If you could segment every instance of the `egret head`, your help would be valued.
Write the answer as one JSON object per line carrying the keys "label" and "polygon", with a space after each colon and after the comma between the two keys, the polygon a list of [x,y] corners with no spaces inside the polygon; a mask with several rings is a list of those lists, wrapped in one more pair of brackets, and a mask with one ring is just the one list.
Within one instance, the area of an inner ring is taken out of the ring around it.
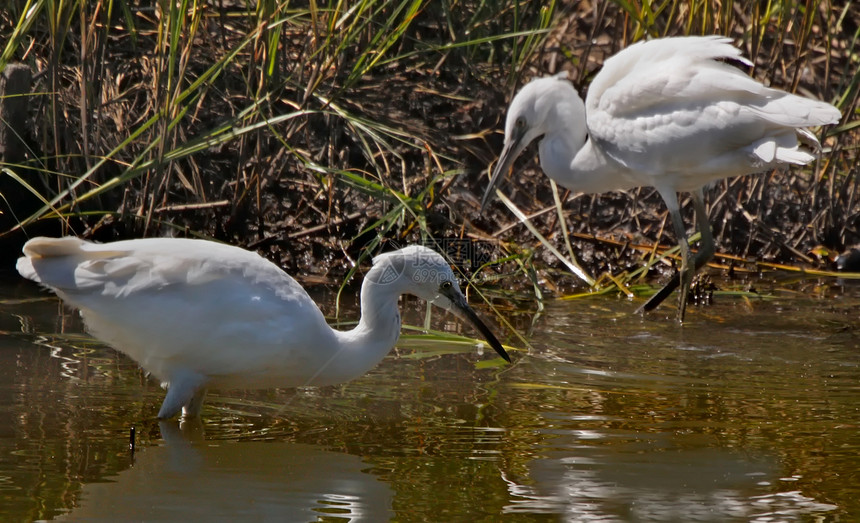
{"label": "egret head", "polygon": [[578,95],[567,78],[566,71],[553,76],[534,79],[527,84],[516,94],[509,107],[506,118],[504,147],[492,174],[491,179],[482,199],[481,208],[483,210],[495,188],[500,182],[504,174],[508,172],[516,159],[531,142],[550,131],[557,113],[557,106],[572,95],[578,99]]}
{"label": "egret head", "polygon": [[446,310],[471,323],[485,338],[495,351],[507,361],[511,361],[505,350],[489,328],[484,324],[469,305],[448,262],[438,253],[426,247],[414,245],[389,253],[385,253],[374,258],[374,267],[366,278],[379,285],[394,285],[393,289],[400,294],[412,294]]}

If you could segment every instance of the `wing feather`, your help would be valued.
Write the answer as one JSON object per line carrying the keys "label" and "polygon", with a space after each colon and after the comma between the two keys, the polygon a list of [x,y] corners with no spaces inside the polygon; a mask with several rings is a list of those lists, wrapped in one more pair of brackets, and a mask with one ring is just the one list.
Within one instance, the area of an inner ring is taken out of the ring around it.
{"label": "wing feather", "polygon": [[606,61],[603,69],[591,85],[585,102],[589,134],[611,158],[631,169],[653,175],[694,167],[708,157],[712,158],[760,142],[772,134],[781,134],[788,128],[814,126],[837,122],[841,113],[833,106],[766,87],[728,63],[718,60],[729,60],[751,65],[727,37],[711,36],[661,39],[634,44]]}
{"label": "wing feather", "polygon": [[[294,366],[296,355],[335,340],[322,314],[299,283],[272,263],[253,252],[209,241],[178,239],[152,239],[98,244],[67,236],[63,238],[36,238],[27,243],[16,267],[23,276],[51,288],[71,305],[80,308],[88,326],[95,335],[127,353],[161,380],[170,381],[168,369],[184,369],[212,377],[221,369],[230,368],[238,375],[279,371],[283,373]],[[234,347],[246,356],[239,359],[229,352],[211,350],[223,346]],[[290,385],[289,380],[280,375],[283,385]]]}

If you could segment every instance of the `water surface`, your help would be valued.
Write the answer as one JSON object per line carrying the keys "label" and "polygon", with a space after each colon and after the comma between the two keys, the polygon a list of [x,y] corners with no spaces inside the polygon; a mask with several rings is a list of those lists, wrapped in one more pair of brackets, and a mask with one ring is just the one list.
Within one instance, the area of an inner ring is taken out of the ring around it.
{"label": "water surface", "polygon": [[[30,285],[11,280],[0,288],[0,520],[64,519],[70,521],[128,520],[441,521],[509,520],[514,521],[848,521],[860,518],[860,334],[860,289],[821,282],[815,299],[800,293],[765,302],[719,297],[713,307],[693,308],[683,329],[668,318],[672,310],[645,319],[631,314],[638,304],[613,298],[549,302],[543,313],[510,313],[511,320],[527,337],[531,347],[514,353],[514,366],[484,365],[495,356],[489,348],[481,355],[470,347],[407,339],[369,375],[343,386],[317,389],[211,392],[200,424],[155,421],[164,392],[128,358],[88,337],[76,315]],[[403,316],[407,323],[422,324],[425,308],[410,299]],[[458,322],[447,315],[435,314],[433,327],[458,330]],[[136,451],[129,451],[129,433],[134,426]],[[508,343],[524,347],[512,336]]]}

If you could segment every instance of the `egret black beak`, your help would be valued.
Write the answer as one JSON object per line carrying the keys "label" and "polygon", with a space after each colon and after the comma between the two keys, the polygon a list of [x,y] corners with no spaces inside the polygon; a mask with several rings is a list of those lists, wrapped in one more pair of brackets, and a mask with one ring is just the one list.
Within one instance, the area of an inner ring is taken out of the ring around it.
{"label": "egret black beak", "polygon": [[450,292],[442,292],[450,301],[453,307],[451,311],[471,323],[484,337],[491,347],[504,359],[508,362],[511,362],[510,357],[493,333],[477,315],[468,303],[464,295],[460,292],[452,287]]}
{"label": "egret black beak", "polygon": [[501,182],[502,176],[509,172],[514,162],[527,144],[523,139],[525,135],[525,128],[516,126],[509,140],[506,140],[505,145],[491,176],[489,184],[481,200],[481,213],[484,210],[497,185]]}

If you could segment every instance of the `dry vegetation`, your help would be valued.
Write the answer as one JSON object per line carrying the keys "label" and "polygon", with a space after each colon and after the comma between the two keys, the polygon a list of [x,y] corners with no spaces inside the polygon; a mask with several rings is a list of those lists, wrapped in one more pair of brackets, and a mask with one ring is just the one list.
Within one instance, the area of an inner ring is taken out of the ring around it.
{"label": "dry vegetation", "polygon": [[[771,85],[835,103],[844,113],[843,124],[823,131],[825,151],[816,167],[728,180],[710,189],[711,214],[719,252],[744,258],[805,265],[826,265],[819,245],[836,252],[860,240],[860,208],[857,187],[857,44],[859,12],[828,3],[570,2],[542,5],[538,2],[371,1],[321,4],[214,0],[207,2],[110,1],[67,3],[14,0],[0,15],[0,32],[7,43],[0,64],[26,63],[34,73],[24,128],[27,149],[21,158],[4,158],[2,217],[6,252],[16,253],[24,234],[71,233],[101,240],[171,234],[209,237],[258,250],[299,276],[343,273],[386,241],[404,243],[438,238],[499,239],[492,256],[508,260],[501,270],[527,273],[508,282],[536,282],[535,273],[562,266],[499,202],[481,216],[478,199],[486,184],[486,170],[501,149],[503,113],[514,90],[530,77],[565,70],[583,93],[605,58],[641,38],[668,35],[729,34],[755,64],[751,74]],[[571,196],[564,206],[574,250],[593,275],[639,267],[654,243],[675,244],[664,206],[651,188],[623,193]],[[552,243],[564,249],[550,188],[534,160],[523,161],[504,190]]]}

